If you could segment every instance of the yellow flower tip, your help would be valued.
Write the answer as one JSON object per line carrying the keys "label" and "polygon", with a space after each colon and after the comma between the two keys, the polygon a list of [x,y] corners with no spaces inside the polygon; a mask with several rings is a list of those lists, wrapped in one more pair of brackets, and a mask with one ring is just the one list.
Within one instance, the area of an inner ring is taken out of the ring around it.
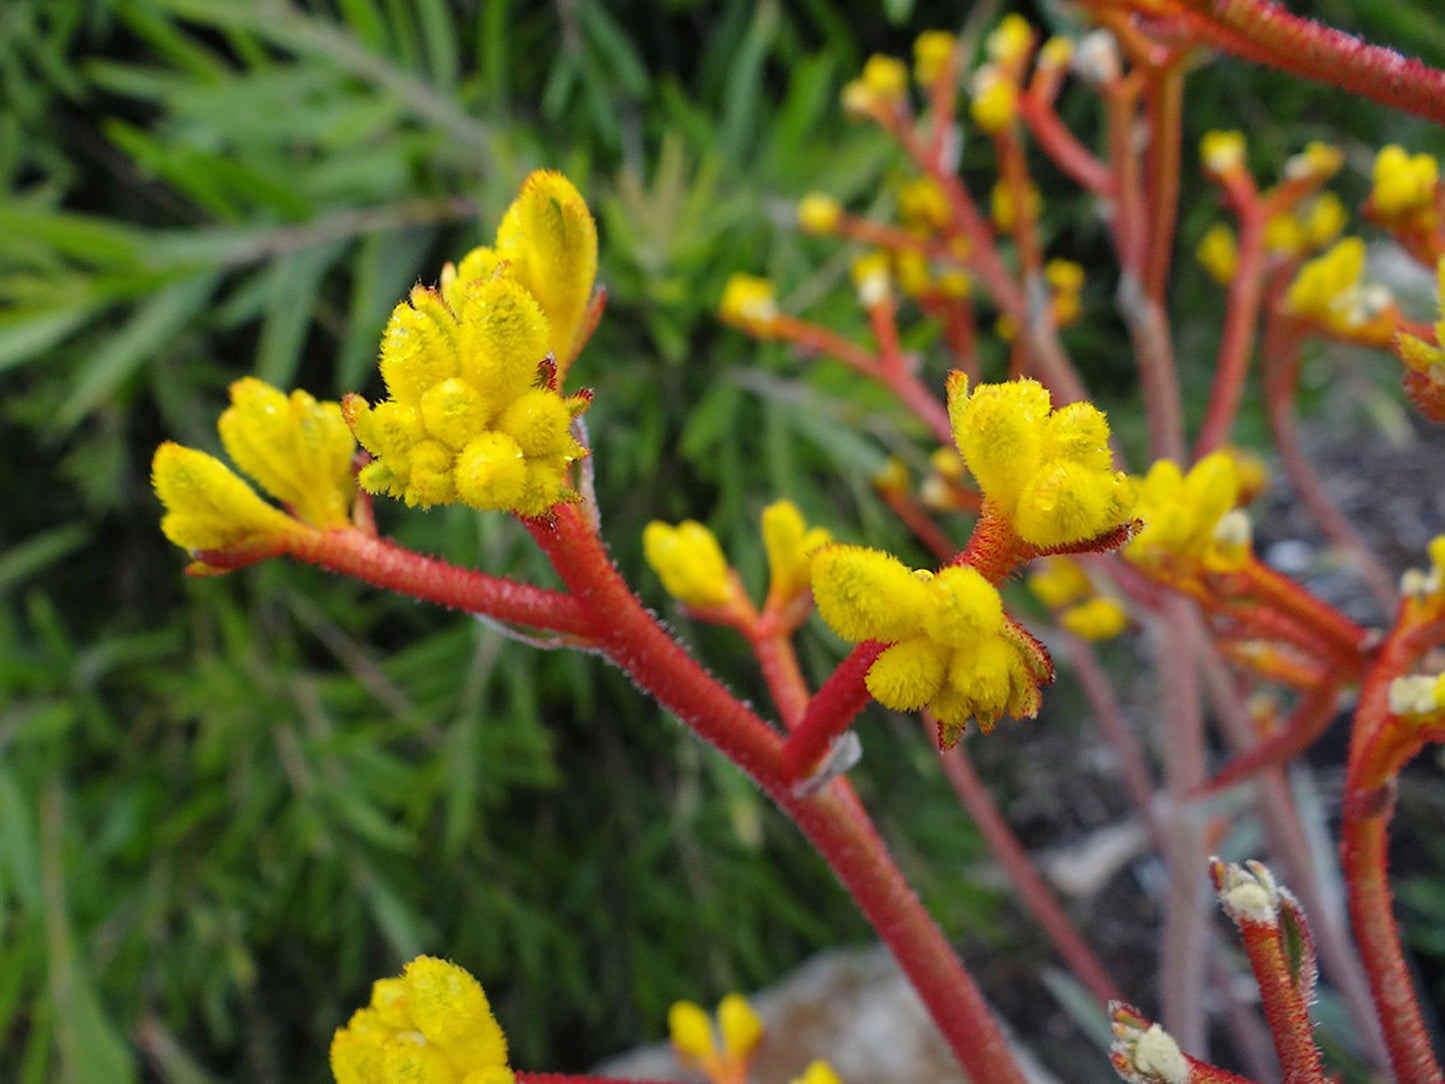
{"label": "yellow flower tip", "polygon": [[1311,247],[1318,248],[1331,243],[1342,233],[1348,220],[1348,212],[1339,197],[1330,191],[1320,194],[1303,209],[1299,217]]}
{"label": "yellow flower tip", "polygon": [[479,281],[505,273],[510,266],[493,248],[482,246],[470,250],[456,266],[450,260],[444,264],[440,275],[438,287],[443,299],[454,313],[459,311],[467,288]]}
{"label": "yellow flower tip", "polygon": [[900,188],[898,198],[899,217],[907,228],[927,231],[940,231],[951,221],[952,211],[946,194],[940,184],[930,177],[921,177],[909,181]]}
{"label": "yellow flower tip", "polygon": [[909,638],[921,631],[922,615],[929,601],[928,586],[896,558],[881,551],[850,545],[830,545],[821,549],[813,556],[810,569],[815,600],[822,619],[844,639],[854,642],[873,640],[895,642]]}
{"label": "yellow flower tip", "polygon": [[762,1041],[765,1029],[762,1021],[746,998],[736,993],[730,993],[724,997],[719,1005],[717,1015],[724,1051],[738,1062],[745,1063],[751,1058]]}
{"label": "yellow flower tip", "polygon": [[396,401],[415,404],[426,390],[459,371],[457,316],[437,291],[417,285],[406,299],[394,308],[383,335],[379,365],[389,396]]}
{"label": "yellow flower tip", "polygon": [[1228,456],[1232,465],[1236,490],[1233,506],[1246,506],[1269,487],[1269,474],[1268,467],[1263,458],[1254,452],[1237,446],[1228,446],[1221,451]]}
{"label": "yellow flower tip", "polygon": [[1200,155],[1203,167],[1209,175],[1220,178],[1245,168],[1246,141],[1243,133],[1236,130],[1213,130],[1205,133],[1201,140]]}
{"label": "yellow flower tip", "polygon": [[987,134],[996,134],[1012,123],[1017,111],[1018,83],[996,64],[985,64],[976,71],[970,82],[970,115],[979,128]]}
{"label": "yellow flower tip", "polygon": [[1128,614],[1116,600],[1100,596],[1070,607],[1060,614],[1059,620],[1062,627],[1083,639],[1090,641],[1099,641],[1116,637],[1128,627]]}
{"label": "yellow flower tip", "polygon": [[1017,14],[1010,14],[1004,18],[994,30],[988,34],[985,40],[985,51],[990,61],[1016,77],[1024,66],[1034,42],[1034,33],[1027,20]]}
{"label": "yellow flower tip", "polygon": [[331,1046],[331,1067],[338,1084],[454,1084],[459,1081],[475,1084],[511,1084],[513,1077],[507,1065],[506,1041],[480,985],[468,972],[454,964],[431,957],[419,957],[407,964],[401,978],[380,980],[373,988],[372,1007],[356,1012],[346,1026],[335,1033]]}
{"label": "yellow flower tip", "polygon": [[906,100],[908,72],[903,62],[896,58],[874,53],[865,63],[861,76],[861,82],[875,96],[876,100],[894,108],[901,106]]}
{"label": "yellow flower tip", "polygon": [[1402,219],[1412,215],[1431,212],[1439,179],[1439,163],[1433,156],[1426,154],[1411,155],[1398,145],[1388,145],[1380,150],[1374,164],[1371,206],[1375,213],[1387,221]]}
{"label": "yellow flower tip", "polygon": [[794,1078],[788,1084],[842,1084],[841,1079],[827,1062],[819,1060],[809,1064],[802,1075]]}
{"label": "yellow flower tip", "polygon": [[891,255],[892,271],[903,294],[915,298],[927,296],[935,289],[932,271],[928,258],[922,253],[915,250],[895,250]]}
{"label": "yellow flower tip", "polygon": [[705,525],[688,519],[674,527],[660,521],[653,521],[643,530],[644,556],[661,579],[666,590],[683,603],[697,607],[717,607],[726,605],[733,597],[734,587],[730,569],[715,536]]}
{"label": "yellow flower tip", "polygon": [[1321,183],[1330,179],[1340,170],[1344,161],[1344,152],[1339,148],[1321,141],[1311,141],[1303,151],[1293,156],[1286,162],[1284,174],[1287,179]]}
{"label": "yellow flower tip", "polygon": [[1238,248],[1234,232],[1224,223],[1216,223],[1209,228],[1195,250],[1196,259],[1209,275],[1221,285],[1228,285],[1236,273],[1238,265]]}
{"label": "yellow flower tip", "polygon": [[906,464],[898,456],[890,456],[871,478],[873,486],[881,492],[903,494],[909,490],[910,475]]}
{"label": "yellow flower tip", "polygon": [[1050,411],[1051,401],[1048,391],[1035,380],[1025,379],[1007,383],[978,385],[968,397],[949,393],[948,405],[955,444],[983,491],[1006,509],[1012,509],[1025,482],[1041,465],[1044,420]]}
{"label": "yellow flower tip", "polygon": [[1082,314],[1081,294],[1085,275],[1081,265],[1073,261],[1058,258],[1048,261],[1044,269],[1044,277],[1051,290],[1051,313],[1055,326],[1061,328],[1076,322]]}
{"label": "yellow flower tip", "polygon": [[1248,514],[1241,509],[1233,509],[1220,516],[1211,533],[1210,540],[1203,553],[1203,564],[1208,571],[1217,573],[1234,572],[1244,569],[1252,561],[1252,527]]}
{"label": "yellow flower tip", "polygon": [[1364,241],[1357,237],[1349,237],[1340,241],[1324,254],[1304,264],[1288,288],[1285,299],[1285,307],[1296,315],[1332,329],[1348,332],[1361,329],[1387,311],[1394,302],[1384,287],[1362,285],[1366,254]]}
{"label": "yellow flower tip", "polygon": [[923,635],[893,644],[885,649],[870,667],[865,677],[865,685],[870,695],[882,705],[896,711],[915,711],[927,706],[937,697],[944,682],[951,650]]}
{"label": "yellow flower tip", "polygon": [[842,205],[837,199],[826,194],[814,192],[808,194],[798,203],[797,218],[800,228],[809,233],[825,235],[834,231],[842,215]]}
{"label": "yellow flower tip", "polygon": [[1060,36],[1053,36],[1048,39],[1041,48],[1036,62],[1038,67],[1051,70],[1064,69],[1068,67],[1072,61],[1074,54],[1074,45],[1071,39]]}
{"label": "yellow flower tip", "polygon": [[474,284],[465,291],[458,317],[457,347],[460,353],[460,376],[473,385],[487,403],[507,402],[530,388],[536,380],[539,367],[551,349],[552,334],[548,319],[535,295],[518,282],[508,278],[492,278]]}
{"label": "yellow flower tip", "polygon": [[254,490],[219,459],[202,452],[167,441],[158,448],[153,459],[151,484],[166,510],[160,526],[169,541],[189,551],[223,550],[276,535],[292,533],[304,529],[296,521],[262,499]]}
{"label": "yellow flower tip", "polygon": [[859,302],[865,309],[870,309],[889,301],[892,295],[892,277],[888,253],[880,250],[865,254],[853,261],[850,271],[858,296]]}
{"label": "yellow flower tip", "polygon": [[683,1000],[673,1004],[668,1011],[668,1027],[671,1044],[682,1060],[697,1064],[705,1063],[716,1057],[716,1047],[712,1024],[707,1012],[691,1001]]}
{"label": "yellow flower tip", "polygon": [[946,76],[951,68],[957,44],[956,36],[946,31],[930,30],[920,34],[914,43],[914,77],[920,86],[929,87]]}
{"label": "yellow flower tip", "polygon": [[937,278],[935,284],[937,291],[945,297],[957,300],[967,299],[972,294],[972,281],[969,275],[961,270],[944,271]]}
{"label": "yellow flower tip", "polygon": [[765,278],[742,274],[734,274],[729,277],[719,304],[719,316],[724,322],[760,337],[767,337],[774,333],[779,314],[773,284]]}
{"label": "yellow flower tip", "polygon": [[[526,459],[517,441],[504,431],[486,431],[470,440],[455,458],[453,485],[457,496],[465,505],[483,510],[506,510],[516,508],[521,501],[528,478]],[[540,509],[528,514],[538,514],[546,509]]]}
{"label": "yellow flower tip", "polygon": [[1093,594],[1093,586],[1081,566],[1076,561],[1064,556],[1052,556],[1039,561],[1027,580],[1027,587],[1039,600],[1052,609],[1060,609],[1087,598]]}
{"label": "yellow flower tip", "polygon": [[584,318],[593,292],[598,262],[597,226],[582,196],[569,179],[559,172],[543,170],[532,173],[524,182],[519,195],[507,211],[498,230],[496,250],[499,257],[509,262],[509,274],[536,298],[551,330],[545,350],[550,350],[563,372],[581,346],[580,338],[585,330]]}
{"label": "yellow flower tip", "polygon": [[1308,238],[1304,222],[1291,210],[1279,212],[1270,216],[1266,223],[1263,240],[1266,250],[1273,254],[1288,257],[1297,256],[1305,250]]}
{"label": "yellow flower tip", "polygon": [[802,593],[810,588],[810,567],[813,554],[832,540],[826,529],[816,527],[808,529],[801,513],[791,501],[780,500],[766,507],[761,516],[761,528],[770,571],[769,599],[785,600]]}
{"label": "yellow flower tip", "polygon": [[966,467],[961,457],[954,449],[941,447],[934,450],[930,455],[930,463],[934,472],[944,480],[953,483],[959,482],[963,479]]}

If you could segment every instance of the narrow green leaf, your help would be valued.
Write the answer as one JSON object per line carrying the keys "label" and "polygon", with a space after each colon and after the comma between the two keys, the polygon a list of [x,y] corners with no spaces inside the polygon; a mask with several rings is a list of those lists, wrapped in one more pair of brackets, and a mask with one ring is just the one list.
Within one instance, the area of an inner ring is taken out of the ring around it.
{"label": "narrow green leaf", "polygon": [[82,304],[28,313],[16,312],[0,316],[0,372],[24,363],[47,353],[94,317],[103,306],[96,304]]}
{"label": "narrow green leaf", "polygon": [[89,539],[90,533],[86,528],[72,524],[43,532],[11,546],[0,557],[0,596],[82,547]]}
{"label": "narrow green leaf", "polygon": [[444,0],[415,0],[431,83],[449,94],[455,86],[458,74],[458,47],[461,37]]}
{"label": "narrow green leaf", "polygon": [[178,282],[161,290],[139,307],[132,318],[98,351],[84,363],[72,392],[57,414],[56,427],[62,431],[71,428],[102,403],[151,358],[160,353],[208,301],[216,285],[215,277],[203,276]]}
{"label": "narrow green leaf", "polygon": [[270,300],[254,369],[259,378],[280,388],[289,388],[295,381],[306,337],[314,315],[322,276],[341,253],[347,242],[334,242],[282,257],[270,273]]}
{"label": "narrow green leaf", "polygon": [[379,53],[385,53],[387,49],[387,33],[383,16],[372,0],[338,0],[338,7],[345,22],[356,36],[370,49]]}

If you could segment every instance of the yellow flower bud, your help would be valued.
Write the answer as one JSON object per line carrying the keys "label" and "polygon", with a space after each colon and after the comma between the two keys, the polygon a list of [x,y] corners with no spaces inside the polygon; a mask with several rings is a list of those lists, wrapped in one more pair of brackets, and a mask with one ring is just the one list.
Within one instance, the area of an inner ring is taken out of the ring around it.
{"label": "yellow flower bud", "polygon": [[1156,564],[1168,557],[1202,560],[1213,543],[1214,531],[1221,518],[1237,504],[1239,493],[1238,473],[1233,457],[1225,452],[1215,452],[1200,460],[1185,477],[1171,460],[1159,460],[1152,466],[1140,485],[1135,514],[1143,523],[1142,530],[1124,547],[1123,554],[1131,560],[1144,565]]}
{"label": "yellow flower bud", "polygon": [[1201,160],[1206,172],[1216,177],[1222,177],[1232,172],[1244,169],[1246,145],[1243,133],[1235,130],[1224,131],[1213,130],[1205,133],[1201,140],[1200,149]]}
{"label": "yellow flower bud", "polygon": [[1238,247],[1233,231],[1221,222],[1210,227],[1195,250],[1196,259],[1209,275],[1221,285],[1228,285],[1235,275],[1238,265]]}
{"label": "yellow flower bud", "polygon": [[1439,179],[1439,164],[1433,156],[1426,154],[1410,155],[1399,145],[1388,145],[1380,150],[1375,160],[1373,175],[1374,183],[1371,200],[1374,211],[1386,220],[1395,220],[1422,212],[1429,213],[1433,208],[1434,195]]}
{"label": "yellow flower bud", "polygon": [[807,194],[799,203],[797,211],[797,219],[801,228],[807,232],[817,234],[828,234],[834,230],[842,214],[842,206],[838,200],[830,196],[817,192]]}
{"label": "yellow flower bud", "polygon": [[1319,195],[1304,208],[1301,217],[1311,247],[1319,248],[1334,241],[1343,230],[1348,220],[1348,213],[1342,201],[1333,192],[1326,192]]}
{"label": "yellow flower bud", "polygon": [[[544,350],[552,353],[562,373],[582,345],[580,341],[597,271],[598,251],[596,225],[582,196],[566,177],[555,171],[536,171],[526,179],[516,199],[505,214],[497,233],[496,254],[508,262],[508,273],[535,298],[550,330]],[[532,359],[533,368],[541,356]]]}
{"label": "yellow flower bud", "polygon": [[725,605],[732,597],[734,589],[729,567],[715,536],[707,527],[695,521],[687,520],[674,527],[659,521],[648,523],[643,535],[645,558],[662,580],[665,589],[676,598],[690,606],[713,607]]}
{"label": "yellow flower bud", "polygon": [[1311,141],[1302,152],[1291,157],[1285,165],[1284,174],[1290,180],[1309,180],[1319,183],[1326,181],[1335,175],[1343,165],[1344,159],[1343,151],[1333,145],[1320,141]]}
{"label": "yellow flower bud", "polygon": [[719,304],[719,316],[721,320],[759,337],[767,337],[773,333],[775,323],[779,315],[773,286],[768,279],[736,273],[729,277]]}
{"label": "yellow flower bud", "polygon": [[824,528],[808,529],[800,512],[791,501],[781,500],[768,505],[763,511],[761,521],[762,533],[770,570],[769,596],[782,601],[810,589],[810,567],[812,555],[832,539]]}
{"label": "yellow flower bud", "polygon": [[[1000,230],[1008,231],[1013,229],[1017,221],[1017,205],[1012,188],[1003,181],[999,181],[992,187],[990,195],[990,207],[991,217]],[[1029,181],[1024,202],[1025,212],[1029,219],[1037,220],[1042,211],[1042,196],[1039,190],[1033,183]]]}
{"label": "yellow flower bud", "polygon": [[875,307],[888,301],[892,294],[891,288],[892,278],[888,253],[880,250],[868,253],[854,260],[849,271],[856,287],[860,305],[866,309]]}
{"label": "yellow flower bud", "polygon": [[1074,45],[1070,39],[1059,36],[1053,36],[1048,39],[1041,48],[1036,63],[1038,67],[1048,69],[1058,69],[1065,68],[1071,63],[1074,52]]}
{"label": "yellow flower bud", "polygon": [[1060,626],[1084,640],[1097,641],[1113,638],[1124,631],[1128,624],[1128,614],[1117,601],[1100,596],[1066,609],[1059,617]]}
{"label": "yellow flower bud", "polygon": [[940,184],[931,177],[918,177],[900,187],[898,198],[899,216],[905,226],[922,231],[936,232],[941,230],[952,220],[952,211],[946,194]]}
{"label": "yellow flower bud", "polygon": [[1017,14],[1009,14],[985,39],[985,50],[989,60],[1003,69],[1015,75],[1022,69],[1034,39],[1033,30],[1025,19]]}
{"label": "yellow flower bud", "polygon": [[970,115],[981,130],[988,134],[995,134],[1001,131],[1013,121],[1017,110],[1018,83],[996,65],[985,64],[976,71],[970,83],[971,102]]}
{"label": "yellow flower bud", "polygon": [[261,381],[248,377],[234,383],[230,390],[232,404],[219,418],[218,431],[230,458],[269,493],[289,506],[301,521],[320,528],[347,526],[355,488],[350,467],[356,444],[336,402],[319,403],[304,391],[293,391],[289,397]]}
{"label": "yellow flower bud", "polygon": [[874,54],[865,63],[861,77],[862,83],[875,97],[878,102],[895,108],[906,101],[908,73],[903,62],[893,57]]}
{"label": "yellow flower bud", "polygon": [[914,44],[914,76],[918,84],[927,88],[946,75],[956,48],[956,38],[952,33],[931,29],[919,35]]}
{"label": "yellow flower bud", "polygon": [[222,550],[241,544],[302,529],[296,521],[263,500],[254,490],[217,458],[167,441],[156,450],[152,467],[152,486],[166,509],[160,528],[171,542],[190,551]]}

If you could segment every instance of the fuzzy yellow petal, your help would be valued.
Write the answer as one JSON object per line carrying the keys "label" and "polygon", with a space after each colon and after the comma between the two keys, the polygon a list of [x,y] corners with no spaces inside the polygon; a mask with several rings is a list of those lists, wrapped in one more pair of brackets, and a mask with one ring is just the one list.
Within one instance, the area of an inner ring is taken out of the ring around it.
{"label": "fuzzy yellow petal", "polygon": [[1059,609],[1086,598],[1093,593],[1093,586],[1081,566],[1069,557],[1056,556],[1044,559],[1036,564],[1027,581],[1028,588],[1039,600],[1052,609]]}
{"label": "fuzzy yellow petal", "polygon": [[814,595],[820,615],[842,638],[855,642],[867,640],[897,641],[909,638],[919,632],[929,597],[927,586],[896,558],[880,551],[857,546],[836,545],[823,548],[813,557],[811,571]]}
{"label": "fuzzy yellow petal", "polygon": [[499,510],[512,508],[521,497],[527,480],[527,463],[520,447],[513,438],[500,431],[486,431],[472,439],[455,458],[454,483],[457,496],[471,508]]}
{"label": "fuzzy yellow petal", "polygon": [[998,590],[973,568],[965,566],[955,566],[942,569],[928,584],[930,605],[925,613],[924,628],[930,640],[951,647],[960,647],[995,634],[1001,629],[1004,619],[1002,603]]}
{"label": "fuzzy yellow petal", "polygon": [[420,418],[427,434],[458,451],[485,429],[491,413],[491,405],[471,383],[458,377],[444,379],[421,395],[419,406]]}
{"label": "fuzzy yellow petal", "polygon": [[250,486],[214,456],[167,441],[156,450],[152,467],[152,486],[166,509],[160,527],[169,540],[186,550],[219,550],[268,536],[293,532],[302,529],[296,521],[262,499]]}
{"label": "fuzzy yellow petal", "polygon": [[921,635],[892,645],[883,651],[870,668],[865,679],[867,690],[880,704],[898,711],[915,711],[927,705],[937,694],[945,679],[950,653],[948,648]]}
{"label": "fuzzy yellow petal", "polygon": [[765,1028],[761,1019],[746,998],[734,992],[724,997],[718,1007],[717,1017],[725,1051],[734,1058],[744,1061],[750,1057],[762,1040]]}
{"label": "fuzzy yellow petal", "polygon": [[506,277],[481,280],[466,290],[459,313],[460,374],[489,402],[500,404],[511,400],[532,386],[549,347],[550,330],[548,321],[534,296],[515,281]]}
{"label": "fuzzy yellow petal", "polygon": [[1055,460],[1028,480],[1019,497],[1013,522],[1017,534],[1026,541],[1044,548],[1059,547],[1097,537],[1126,521],[1134,502],[1132,485],[1125,475],[1091,470],[1065,460]]}
{"label": "fuzzy yellow petal", "polygon": [[715,1042],[711,1020],[705,1010],[691,1001],[683,1000],[673,1004],[668,1011],[668,1025],[670,1040],[674,1048],[681,1054],[699,1063],[715,1055]]}
{"label": "fuzzy yellow petal", "polygon": [[599,260],[596,224],[578,189],[563,175],[554,171],[536,171],[526,179],[519,194],[506,213],[498,231],[496,253],[510,263],[509,271],[537,300],[550,325],[548,348],[564,372],[579,346],[578,339],[594,285]]}
{"label": "fuzzy yellow petal", "polygon": [[395,306],[383,335],[379,367],[389,395],[394,401],[415,405],[426,390],[459,371],[459,331],[452,311],[436,291],[418,286],[411,291],[408,299]]}
{"label": "fuzzy yellow petal", "polygon": [[808,1065],[803,1074],[793,1080],[789,1084],[842,1084],[841,1080],[829,1064],[823,1061],[814,1061]]}
{"label": "fuzzy yellow petal", "polygon": [[463,968],[444,960],[423,956],[407,963],[402,976],[408,995],[409,1010],[416,1027],[429,1042],[445,1049],[454,1063],[472,1068],[507,1065],[506,1039],[492,1012],[488,999],[478,981]]}
{"label": "fuzzy yellow petal", "polygon": [[1013,509],[1023,484],[1039,469],[1043,453],[1043,423],[1050,410],[1050,395],[1042,385],[1030,378],[1006,383],[980,385],[966,398],[950,393],[948,406],[955,443],[984,493],[1006,509]]}
{"label": "fuzzy yellow petal", "polygon": [[218,427],[222,442],[233,461],[268,492],[291,507],[298,519],[321,528],[346,525],[355,490],[350,469],[356,444],[336,402],[319,403],[304,391],[293,391],[289,396],[261,381],[247,377],[230,386],[232,404],[220,417]]}
{"label": "fuzzy yellow petal", "polygon": [[810,583],[809,571],[812,555],[831,540],[827,531],[821,528],[808,529],[801,513],[791,501],[781,500],[767,506],[761,516],[762,535],[770,569],[770,594],[778,598],[788,598],[807,590]]}

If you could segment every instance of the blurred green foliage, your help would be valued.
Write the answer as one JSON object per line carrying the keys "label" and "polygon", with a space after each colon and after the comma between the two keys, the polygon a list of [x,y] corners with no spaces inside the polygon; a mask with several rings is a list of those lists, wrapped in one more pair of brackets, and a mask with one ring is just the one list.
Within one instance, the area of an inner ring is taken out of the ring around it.
{"label": "blurred green foliage", "polygon": [[[193,582],[159,534],[146,474],[154,445],[168,437],[211,450],[227,383],[246,373],[322,395],[379,390],[371,368],[385,316],[410,285],[489,236],[522,176],[537,165],[565,168],[599,213],[610,312],[577,370],[598,392],[590,423],[605,525],[619,563],[659,599],[636,542],[648,518],[707,518],[754,587],[764,571],[755,517],[766,500],[787,495],[837,533],[922,558],[868,488],[872,469],[919,434],[876,393],[829,365],[809,370],[714,326],[710,311],[729,271],[767,271],[841,330],[859,328],[836,252],[786,229],[792,199],[815,186],[870,207],[900,170],[884,137],[841,120],[837,90],[875,48],[904,54],[918,28],[984,28],[1002,7],[825,0],[532,5],[504,0],[6,0],[0,7],[0,429],[8,470],[0,522],[0,1079],[88,1083],[323,1080],[326,1042],[371,981],[419,950],[450,954],[483,978],[524,1066],[569,1069],[660,1028],[670,1001],[764,982],[814,949],[865,936],[861,920],[800,840],[746,784],[593,660],[511,645],[498,630],[285,565]],[[979,929],[992,898],[964,877],[979,848],[906,728],[868,734],[871,773],[859,780],[947,929]],[[1357,162],[1378,142],[1378,113],[1241,67],[1208,69],[1191,130],[1246,124],[1274,166],[1310,137],[1343,138]],[[514,523],[455,509],[408,516],[383,508],[384,526],[409,546],[536,580],[547,575]],[[1116,328],[1106,318],[1074,332],[1083,366],[1121,403],[1132,391]],[[1108,266],[1091,210],[1064,202],[1048,221],[1061,253]],[[1210,287],[1186,268],[1180,341],[1203,357],[1213,328]],[[1375,25],[1441,60],[1445,44],[1424,0]],[[686,631],[723,675],[751,673],[739,644],[708,630]],[[1183,244],[1202,233],[1210,200],[1186,191]],[[821,634],[804,642],[805,661],[820,671],[839,649]],[[1349,25],[1379,6],[1336,0],[1327,13]],[[985,184],[985,160],[970,146],[964,169]]]}

